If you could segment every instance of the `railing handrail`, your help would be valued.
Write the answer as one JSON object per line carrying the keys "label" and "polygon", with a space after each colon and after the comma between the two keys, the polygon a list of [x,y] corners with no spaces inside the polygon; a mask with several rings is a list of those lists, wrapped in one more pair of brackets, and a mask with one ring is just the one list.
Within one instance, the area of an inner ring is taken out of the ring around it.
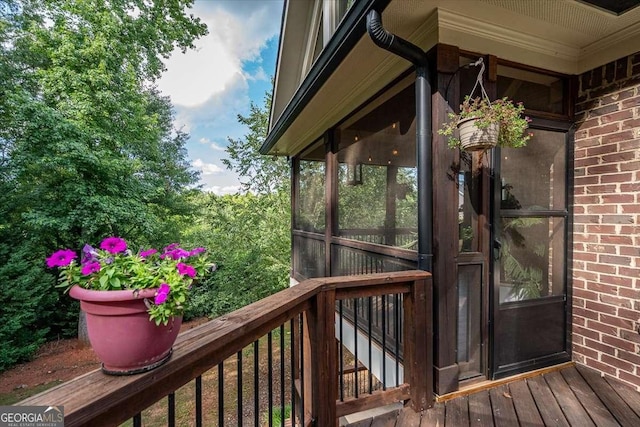
{"label": "railing handrail", "polygon": [[[108,376],[97,370],[88,373],[22,401],[17,405],[62,405],[65,409],[65,426],[86,425],[97,426],[118,424],[123,422],[223,361],[270,331],[304,311],[328,315],[326,305],[318,310],[319,300],[331,305],[331,300],[365,295],[372,296],[395,292],[394,288],[406,291],[414,282],[430,280],[431,275],[423,271],[405,271],[365,275],[310,279],[233,312],[210,321],[180,334],[174,345],[172,358],[161,367],[145,373],[131,376]],[[323,344],[329,351],[336,345],[331,342]],[[432,369],[429,356],[427,370]]]}

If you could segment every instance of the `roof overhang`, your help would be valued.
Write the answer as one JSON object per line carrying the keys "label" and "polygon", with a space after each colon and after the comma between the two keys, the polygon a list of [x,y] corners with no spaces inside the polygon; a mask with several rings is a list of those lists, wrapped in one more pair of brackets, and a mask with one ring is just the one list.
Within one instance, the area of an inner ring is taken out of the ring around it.
{"label": "roof overhang", "polygon": [[[273,115],[269,134],[261,149],[264,154],[294,155],[322,136],[325,132],[412,66],[407,61],[375,46],[366,32],[366,14],[372,7],[381,10],[385,29],[427,50],[439,43],[454,45],[464,50],[494,55],[502,59],[570,75],[576,75],[638,51],[640,46],[640,7],[633,8],[622,15],[607,12],[576,0],[540,0],[533,2],[505,0],[382,0],[368,0],[356,2],[306,77],[284,107],[280,96],[278,114]],[[281,44],[276,82],[276,90],[295,79],[295,75],[288,75],[280,69],[291,55],[301,54],[286,49],[286,45]],[[295,33],[287,33],[285,39],[293,37]]]}

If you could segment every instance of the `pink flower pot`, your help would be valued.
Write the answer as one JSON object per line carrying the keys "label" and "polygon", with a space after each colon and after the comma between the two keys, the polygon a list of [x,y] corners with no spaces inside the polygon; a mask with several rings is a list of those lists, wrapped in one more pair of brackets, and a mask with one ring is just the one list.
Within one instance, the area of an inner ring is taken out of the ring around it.
{"label": "pink flower pot", "polygon": [[79,286],[73,286],[69,292],[70,296],[80,301],[82,310],[86,313],[88,334],[92,347],[102,363],[102,369],[106,374],[125,375],[143,372],[156,368],[168,360],[171,356],[172,346],[178,335],[182,321],[182,316],[173,318],[166,326],[150,321],[144,299],[153,299],[157,289],[146,289],[134,292],[130,290],[114,291],[99,291],[85,289]]}

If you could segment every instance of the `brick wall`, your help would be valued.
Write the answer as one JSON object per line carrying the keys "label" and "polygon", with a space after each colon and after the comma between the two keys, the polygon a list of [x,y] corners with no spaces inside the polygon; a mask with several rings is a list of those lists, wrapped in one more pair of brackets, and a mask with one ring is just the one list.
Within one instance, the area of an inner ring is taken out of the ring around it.
{"label": "brick wall", "polygon": [[640,389],[640,277],[640,52],[588,72],[579,77],[579,89],[576,112],[575,157],[573,297],[573,357],[576,362],[590,366]]}

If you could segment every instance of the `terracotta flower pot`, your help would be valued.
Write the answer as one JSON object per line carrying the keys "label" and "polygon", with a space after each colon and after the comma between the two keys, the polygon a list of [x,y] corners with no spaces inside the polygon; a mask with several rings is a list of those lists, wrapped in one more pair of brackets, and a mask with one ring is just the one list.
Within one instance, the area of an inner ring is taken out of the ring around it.
{"label": "terracotta flower pot", "polygon": [[497,123],[490,124],[486,129],[480,129],[475,124],[477,118],[468,118],[459,121],[457,126],[458,126],[461,148],[466,151],[485,151],[496,146],[498,140],[499,130],[499,124]]}
{"label": "terracotta flower pot", "polygon": [[103,291],[89,290],[74,285],[69,292],[70,296],[80,301],[82,310],[86,313],[88,334],[92,347],[102,363],[102,369],[106,374],[125,375],[144,372],[158,367],[170,358],[173,344],[179,332],[183,317],[176,317],[166,325],[157,325],[150,320],[144,300],[146,298],[153,299],[157,289],[144,289],[135,293],[131,290],[113,291]]}

